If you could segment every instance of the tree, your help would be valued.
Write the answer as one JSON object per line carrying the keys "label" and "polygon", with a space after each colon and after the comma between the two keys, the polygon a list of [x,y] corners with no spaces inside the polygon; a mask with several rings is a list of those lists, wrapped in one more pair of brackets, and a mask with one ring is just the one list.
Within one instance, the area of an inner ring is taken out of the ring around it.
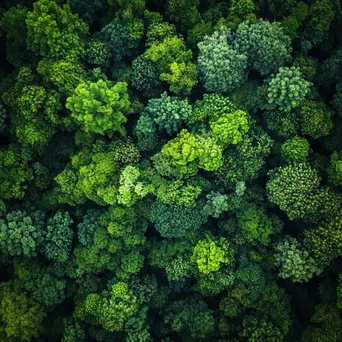
{"label": "tree", "polygon": [[37,72],[41,74],[45,82],[50,83],[57,88],[59,92],[66,96],[71,96],[77,86],[81,83],[85,81],[86,75],[85,71],[82,65],[72,60],[67,60],[51,61],[45,58],[43,58],[38,64],[37,68]]}
{"label": "tree", "polygon": [[37,55],[54,59],[62,59],[67,56],[76,58],[84,55],[84,40],[88,31],[87,25],[75,15],[71,11],[69,5],[64,5],[61,8],[55,1],[49,0],[38,0],[33,5],[33,11],[28,12],[26,21],[28,33],[27,36],[27,47]]}
{"label": "tree", "polygon": [[123,282],[117,282],[110,287],[108,291],[103,291],[101,295],[97,294],[89,294],[86,299],[85,304],[85,309],[88,314],[94,317],[101,326],[108,331],[119,331],[123,329],[124,325],[138,310],[137,298],[129,288],[128,284]]}
{"label": "tree", "polygon": [[263,208],[261,208],[254,204],[249,204],[246,206],[241,208],[237,213],[237,221],[240,235],[243,239],[252,244],[260,243],[264,245],[268,245],[271,241],[271,235],[277,232],[277,224],[279,221],[271,219]]}
{"label": "tree", "polygon": [[241,110],[237,110],[231,113],[226,113],[219,117],[212,116],[209,122],[211,131],[214,138],[222,145],[235,144],[239,143],[243,139],[243,135],[249,130],[249,124],[248,120],[247,113]]}
{"label": "tree", "polygon": [[280,23],[275,22],[271,23],[261,19],[254,24],[242,23],[238,26],[235,37],[233,46],[236,51],[248,57],[248,65],[259,72],[264,76],[276,71],[281,67],[287,64],[291,59],[291,54],[292,50],[290,42],[290,38],[283,33]]}
{"label": "tree", "polygon": [[328,170],[329,181],[333,184],[336,185],[341,185],[342,183],[342,162],[341,153],[335,152],[331,155],[330,160],[330,166]]}
{"label": "tree", "polygon": [[130,36],[130,32],[127,26],[119,23],[110,23],[101,29],[100,38],[108,46],[111,58],[116,62],[120,62],[125,56],[130,55],[130,46],[132,43]]}
{"label": "tree", "polygon": [[43,246],[43,251],[47,258],[55,260],[62,262],[67,261],[70,256],[73,236],[73,230],[69,227],[72,225],[73,221],[68,212],[58,211],[53,217],[48,219],[47,223],[46,234],[45,240]]}
{"label": "tree", "polygon": [[217,170],[222,164],[222,149],[213,139],[196,136],[184,129],[178,134],[178,136],[163,146],[161,153],[161,157],[169,159],[170,168],[175,167],[174,171],[171,169],[170,171],[180,177],[184,177],[184,178],[195,175],[199,168],[209,171]]}
{"label": "tree", "polygon": [[101,211],[93,210],[89,210],[83,217],[82,221],[77,225],[77,234],[79,243],[83,246],[88,246],[92,244],[95,231],[101,227],[99,220],[102,213]]}
{"label": "tree", "polygon": [[283,340],[284,337],[283,334],[278,327],[276,327],[273,323],[266,320],[258,317],[254,317],[251,315],[245,317],[243,321],[243,325],[244,329],[241,335],[248,338],[249,341],[270,341]]}
{"label": "tree", "polygon": [[332,121],[334,113],[322,102],[307,100],[302,105],[299,109],[299,117],[301,121],[301,130],[303,134],[308,135],[315,139],[328,135],[333,127],[333,123]]}
{"label": "tree", "polygon": [[[299,37],[298,31],[299,29],[303,24],[309,13],[309,7],[306,3],[302,2],[298,2],[297,4],[292,3],[291,6],[292,7],[291,11],[288,16],[284,18],[281,22],[281,25],[285,34],[294,39]],[[292,2],[291,0],[289,1]]]}
{"label": "tree", "polygon": [[341,226],[341,216],[339,215],[332,218],[331,217],[329,221],[320,223],[318,227],[314,229],[310,230],[306,230],[304,233],[305,237],[304,242],[304,246],[308,249],[310,253],[313,257],[319,264],[324,266],[329,264],[334,259],[342,254],[342,236],[340,228]]}
{"label": "tree", "polygon": [[316,170],[312,169],[311,166],[305,163],[296,164],[278,168],[270,173],[270,179],[266,186],[268,199],[279,206],[281,210],[285,211],[291,220],[298,219],[304,219],[309,217],[315,213],[319,204],[318,192],[320,183],[320,178]]}
{"label": "tree", "polygon": [[71,318],[66,318],[63,320],[64,330],[63,336],[62,338],[62,342],[71,342],[82,341],[86,338],[85,333],[80,323],[77,321]]}
{"label": "tree", "polygon": [[168,205],[163,203],[157,200],[152,206],[151,210],[150,219],[155,225],[156,230],[159,232],[162,237],[172,238],[183,237],[189,232],[199,229],[202,224],[206,221],[206,219],[198,208],[185,207],[177,205]]}
{"label": "tree", "polygon": [[279,276],[283,278],[288,278],[295,282],[306,282],[310,280],[314,275],[318,275],[322,270],[317,263],[315,259],[313,259],[308,250],[299,243],[294,237],[286,236],[284,240],[280,242],[275,246],[276,254],[275,256],[276,264],[280,269]]}
{"label": "tree", "polygon": [[0,284],[0,291],[1,297],[0,306],[0,316],[3,325],[0,334],[3,333],[8,340],[15,340],[21,342],[27,341],[28,342],[32,340],[32,338],[38,338],[41,334],[43,330],[42,323],[43,320],[46,315],[38,304],[32,302],[27,293],[22,291],[10,282]]}
{"label": "tree", "polygon": [[61,304],[65,300],[66,296],[65,289],[66,291],[66,280],[58,278],[55,274],[53,274],[49,268],[34,260],[19,262],[16,259],[14,263],[16,277],[20,282],[29,295],[30,299],[35,301],[44,307]]}
{"label": "tree", "polygon": [[15,6],[17,7],[12,7],[2,14],[2,17],[0,22],[0,26],[6,34],[6,41],[7,59],[11,64],[17,68],[19,68],[25,65],[29,59],[29,55],[26,44],[27,34],[26,19],[28,11],[29,11],[27,7],[20,5]]}
{"label": "tree", "polygon": [[120,175],[120,185],[118,189],[118,203],[126,206],[130,206],[140,199],[146,196],[155,189],[154,188],[153,185],[147,184],[138,180],[141,174],[138,168],[128,165],[123,170]]}
{"label": "tree", "polygon": [[36,256],[45,236],[45,215],[43,212],[39,211],[26,212],[26,211],[17,210],[7,213],[4,219],[0,219],[0,246],[2,253],[12,256],[22,256],[31,257]]}
{"label": "tree", "polygon": [[137,123],[136,129],[138,133],[146,134],[158,131],[158,133],[165,131],[170,135],[178,132],[184,123],[188,122],[192,115],[192,107],[185,98],[184,100],[174,97],[169,97],[165,91],[159,98],[149,100],[147,105],[141,114]]}
{"label": "tree", "polygon": [[167,81],[170,85],[170,90],[177,95],[183,94],[186,95],[190,93],[193,86],[197,84],[197,73],[196,66],[191,62],[192,56],[191,50],[187,50],[183,39],[178,37],[168,37],[159,43],[153,43],[149,49],[144,54],[146,58],[156,63],[160,74],[160,79]]}
{"label": "tree", "polygon": [[160,82],[159,81],[159,75],[158,70],[156,66],[152,61],[145,58],[144,55],[141,55],[132,61],[132,79],[131,77],[132,86],[139,91],[145,92],[149,93],[153,91],[153,88],[158,86]]}
{"label": "tree", "polygon": [[222,183],[227,184],[235,183],[239,181],[247,181],[255,179],[263,173],[266,158],[271,154],[271,150],[274,143],[270,136],[259,127],[254,127],[252,126],[247,133],[245,133],[242,139],[238,144],[229,146],[223,153],[223,165],[215,172]]}
{"label": "tree", "polygon": [[195,104],[193,113],[189,120],[189,124],[193,124],[197,122],[207,121],[213,118],[219,119],[222,116],[236,112],[239,108],[227,97],[217,93],[211,94],[204,94],[202,100],[197,100]]}
{"label": "tree", "polygon": [[204,215],[208,216],[212,216],[216,218],[218,218],[223,212],[228,211],[229,206],[228,203],[228,196],[222,194],[218,192],[214,192],[212,191],[206,196],[207,198],[207,202],[205,206],[203,207],[203,211]]}
{"label": "tree", "polygon": [[164,322],[170,326],[171,331],[179,333],[183,331],[187,335],[195,339],[208,338],[214,332],[214,319],[211,311],[203,300],[199,300],[194,297],[190,297],[187,299],[174,302],[168,309],[164,317]]}
{"label": "tree", "polygon": [[342,117],[342,83],[340,83],[336,85],[336,94],[335,94],[333,99],[332,104],[334,108],[340,117]]}
{"label": "tree", "polygon": [[228,92],[233,90],[242,84],[247,79],[247,57],[233,49],[230,44],[231,36],[230,30],[226,29],[214,32],[211,36],[206,36],[203,41],[198,44],[199,53],[198,60],[198,65],[199,71],[203,79],[205,89],[208,91],[221,92]]}
{"label": "tree", "polygon": [[331,23],[335,16],[334,9],[331,1],[327,0],[316,0],[310,5],[309,10],[309,14],[306,26],[304,37],[310,41],[313,45],[317,45],[323,41],[327,36]]}
{"label": "tree", "polygon": [[29,163],[31,159],[32,153],[27,149],[22,147],[18,144],[11,144],[7,146],[0,148],[0,198],[7,199],[15,198],[20,199],[24,197],[28,182],[33,179],[33,173]]}
{"label": "tree", "polygon": [[231,263],[231,259],[229,255],[229,249],[230,247],[228,241],[224,238],[214,239],[208,236],[203,240],[199,240],[193,250],[193,253],[191,257],[191,261],[197,264],[198,269],[200,273],[207,274],[220,270],[221,264],[226,264]]}
{"label": "tree", "polygon": [[88,198],[100,205],[115,204],[117,201],[119,182],[119,173],[117,172],[121,166],[139,161],[139,153],[133,143],[128,140],[125,141],[115,140],[108,144],[98,140],[91,148],[85,148],[71,158],[71,163],[67,165],[65,169],[54,178],[59,186],[52,190],[52,194],[59,203],[66,203],[73,205],[84,203]]}
{"label": "tree", "polygon": [[77,13],[83,21],[89,25],[89,26],[92,24],[96,17],[97,12],[101,10],[106,2],[107,1],[101,0],[94,0],[96,1],[88,0],[83,1],[77,0],[68,0],[68,3],[73,13]]}
{"label": "tree", "polygon": [[169,181],[163,180],[163,181],[156,190],[157,199],[165,204],[177,205],[181,206],[190,207],[196,207],[196,200],[202,191],[201,187],[197,185],[195,181],[191,182],[186,182],[182,180]]}
{"label": "tree", "polygon": [[14,111],[11,116],[12,127],[20,143],[24,146],[28,146],[37,148],[46,145],[52,136],[56,131],[57,126],[60,122],[58,114],[61,105],[58,92],[51,90],[47,90],[43,87],[33,85],[24,87],[19,97],[12,105]]}
{"label": "tree", "polygon": [[306,139],[297,136],[293,138],[288,140],[282,144],[281,148],[281,152],[282,158],[286,161],[290,163],[293,162],[304,162],[306,161],[309,154],[310,145]]}
{"label": "tree", "polygon": [[123,82],[119,82],[112,86],[103,80],[99,80],[95,83],[91,82],[84,82],[78,85],[73,95],[67,99],[66,107],[71,111],[71,115],[82,128],[86,132],[92,132],[104,135],[106,134],[111,135],[117,131],[124,136],[125,130],[121,125],[127,121],[126,117],[124,115],[131,111],[131,104],[127,92],[127,84]]}
{"label": "tree", "polygon": [[75,261],[78,267],[84,272],[98,274],[106,270],[113,270],[119,267],[119,263],[114,254],[121,248],[121,243],[111,238],[111,235],[107,231],[107,230],[100,226],[89,236],[89,240],[91,237],[91,242],[86,245],[88,246],[77,246],[74,250]]}
{"label": "tree", "polygon": [[304,79],[298,67],[294,67],[288,68],[282,67],[284,68],[280,68],[277,74],[272,76],[268,82],[266,86],[267,90],[267,103],[265,107],[272,110],[279,110],[284,112],[288,112],[295,108],[300,106],[304,101],[306,95],[307,95],[312,84]]}

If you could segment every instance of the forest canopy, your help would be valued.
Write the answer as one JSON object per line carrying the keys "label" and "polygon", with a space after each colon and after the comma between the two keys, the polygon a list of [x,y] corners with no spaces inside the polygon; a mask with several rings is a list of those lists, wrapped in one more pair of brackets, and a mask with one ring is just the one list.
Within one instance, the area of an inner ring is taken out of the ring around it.
{"label": "forest canopy", "polygon": [[5,0],[0,5],[0,341],[7,342],[179,342],[342,342],[342,5],[338,0]]}

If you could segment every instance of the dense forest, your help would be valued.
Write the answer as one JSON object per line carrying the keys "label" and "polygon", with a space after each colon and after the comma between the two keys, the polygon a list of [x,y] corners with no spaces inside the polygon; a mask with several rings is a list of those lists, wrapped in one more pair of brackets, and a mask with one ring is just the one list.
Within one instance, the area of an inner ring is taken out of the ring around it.
{"label": "dense forest", "polygon": [[107,342],[196,341],[261,342],[342,342],[342,7],[339,0],[5,0],[0,6],[0,342]]}

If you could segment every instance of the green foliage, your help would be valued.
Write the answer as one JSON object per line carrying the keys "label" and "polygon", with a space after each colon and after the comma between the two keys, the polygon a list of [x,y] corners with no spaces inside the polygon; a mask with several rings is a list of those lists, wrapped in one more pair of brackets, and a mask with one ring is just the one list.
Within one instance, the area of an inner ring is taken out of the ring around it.
{"label": "green foliage", "polygon": [[321,270],[315,261],[310,254],[296,239],[289,236],[286,236],[284,240],[279,243],[275,246],[276,254],[275,256],[276,264],[280,269],[279,276],[283,278],[288,278],[295,282],[306,282],[310,280],[315,274],[319,274]]}
{"label": "green foliage", "polygon": [[297,136],[293,138],[288,140],[282,144],[281,148],[281,152],[282,158],[286,161],[290,163],[293,162],[304,162],[306,161],[309,154],[310,145],[306,139]]}
{"label": "green foliage", "polygon": [[307,17],[309,13],[309,7],[306,3],[302,2],[298,2],[295,6],[293,6],[291,11],[289,15],[282,20],[281,24],[284,33],[293,39],[299,37],[298,32],[298,30],[302,25],[304,21]]}
{"label": "green foliage", "polygon": [[335,152],[331,155],[330,160],[330,166],[328,170],[329,180],[332,184],[337,185],[342,185],[342,161],[341,154],[339,153]]}
{"label": "green foliage", "polygon": [[305,34],[306,38],[310,40],[313,45],[317,45],[323,41],[327,36],[328,31],[332,21],[334,19],[335,15],[331,1],[327,0],[315,0],[309,8],[309,14]]}
{"label": "green foliage", "polygon": [[133,144],[129,140],[125,141],[114,141],[107,145],[103,141],[99,141],[90,148],[84,149],[71,158],[71,162],[55,179],[59,186],[53,190],[53,194],[60,203],[67,203],[71,205],[80,204],[85,202],[87,198],[95,202],[100,205],[115,204],[117,200],[119,181],[119,175],[115,171],[119,169],[120,165],[124,165],[135,162],[139,159],[139,153]]}
{"label": "green foliage", "polygon": [[25,86],[21,88],[19,78],[17,83],[19,94],[15,94],[15,88],[7,93],[4,94],[4,98],[7,103],[12,109],[11,117],[12,129],[18,140],[23,146],[35,147],[41,147],[47,144],[51,137],[56,132],[57,126],[60,121],[58,114],[61,105],[58,92],[51,90],[46,90],[43,86],[31,85]]}
{"label": "green foliage", "polygon": [[252,244],[256,244],[259,243],[263,245],[268,245],[271,241],[271,235],[276,232],[276,224],[266,213],[266,211],[259,207],[254,204],[250,204],[245,207],[242,207],[242,210],[237,213],[237,222],[240,234],[243,239]]}
{"label": "green foliage", "polygon": [[338,341],[339,337],[339,332],[342,326],[342,322],[339,310],[335,306],[335,304],[331,305],[330,303],[323,303],[319,304],[315,307],[315,311],[311,319],[313,326],[309,326],[306,330],[303,331],[302,338],[302,342],[315,341]]}
{"label": "green foliage", "polygon": [[168,96],[165,91],[158,99],[151,99],[140,116],[136,128],[137,132],[143,134],[147,135],[158,130],[159,133],[165,130],[170,135],[171,135],[179,131],[183,123],[189,121],[192,115],[192,108],[188,101]]}
{"label": "green foliage", "polygon": [[91,210],[90,210],[83,216],[83,220],[77,226],[77,234],[79,243],[84,246],[88,246],[92,244],[95,231],[101,227],[99,220],[100,216],[102,213],[101,211]]}
{"label": "green foliage", "polygon": [[153,186],[142,182],[138,180],[141,174],[139,170],[135,167],[128,165],[123,170],[120,176],[120,185],[118,189],[118,203],[126,206],[130,206],[140,199],[148,195],[148,193],[154,191]]}
{"label": "green foliage", "polygon": [[33,179],[33,174],[32,170],[29,165],[30,160],[32,155],[30,151],[15,144],[11,144],[6,147],[2,147],[0,150],[0,198],[7,199],[13,199],[11,198],[19,199],[23,198],[25,191],[27,188],[27,182]]}
{"label": "green foliage", "polygon": [[147,37],[146,46],[150,46],[154,44],[158,44],[162,42],[163,42],[164,39],[168,38],[177,37],[176,28],[174,25],[167,22],[159,21],[150,24],[149,26],[146,35]]}
{"label": "green foliage", "polygon": [[253,23],[257,20],[256,19],[255,13],[257,9],[257,7],[253,1],[251,0],[232,0],[230,3],[228,11],[227,26],[233,28],[231,29],[235,29],[238,25],[239,24],[244,21],[248,22]]}
{"label": "green foliage", "polygon": [[155,223],[155,227],[162,237],[173,238],[177,238],[185,236],[189,232],[197,230],[204,223],[206,219],[198,208],[185,207],[177,205],[171,205],[165,204],[157,200],[152,206],[150,217],[151,222]]}
{"label": "green foliage", "polygon": [[300,121],[297,114],[293,111],[287,112],[283,112],[279,110],[272,111],[267,109],[264,114],[265,123],[268,129],[274,134],[278,136],[283,140],[289,139],[293,138],[299,134],[300,128]]}
{"label": "green foliage", "polygon": [[266,186],[268,199],[279,206],[281,210],[286,212],[290,220],[309,217],[310,215],[314,214],[319,203],[318,194],[318,190],[320,183],[320,178],[316,170],[312,169],[309,164],[303,163],[302,163],[281,167],[276,170],[271,171],[269,180]]}
{"label": "green foliage", "polygon": [[108,331],[120,331],[129,318],[133,316],[138,310],[137,298],[129,288],[128,284],[124,282],[118,282],[112,285],[108,291],[104,291],[101,295],[97,294],[89,294],[86,299],[85,304],[85,309],[88,314],[94,316],[95,319],[102,327]]}
{"label": "green foliage", "polygon": [[43,320],[46,315],[40,306],[31,301],[29,296],[24,292],[17,288],[12,286],[10,282],[2,283],[0,287],[0,314],[2,325],[0,333],[4,333],[8,341],[17,341],[19,342],[30,341],[34,338],[38,338],[43,330],[42,323]]}
{"label": "green foliage", "polygon": [[191,62],[192,56],[192,50],[187,50],[183,39],[178,37],[167,37],[161,42],[153,43],[149,49],[144,54],[146,58],[156,63],[160,74],[160,79],[169,83],[171,91],[178,95],[182,94],[186,95],[190,93],[193,86],[197,84],[197,73],[196,66]]}
{"label": "green foliage", "polygon": [[293,67],[290,68],[284,67],[278,69],[279,70],[277,74],[271,77],[266,86],[267,88],[267,99],[266,97],[267,105],[266,104],[267,109],[275,110],[279,110],[284,112],[288,112],[297,107],[301,106],[304,100],[310,89],[311,83],[305,80],[300,72],[299,68]]}
{"label": "green foliage", "polygon": [[340,215],[332,218],[327,222],[320,223],[320,224],[317,228],[310,230],[306,230],[305,233],[304,245],[310,252],[313,257],[319,264],[323,265],[327,265],[334,259],[342,254],[342,235],[340,230],[342,219]]}
{"label": "green foliage", "polygon": [[335,94],[333,99],[332,104],[334,107],[334,108],[338,114],[338,115],[342,117],[342,83],[340,83],[336,85],[336,87],[337,93]]}
{"label": "green foliage", "polygon": [[43,342],[120,341],[135,342],[266,341],[339,342],[342,330],[341,260],[342,252],[342,99],[342,8],[339,0],[202,0],[5,0],[0,7],[0,43],[2,54],[0,96],[0,342]]}
{"label": "green foliage", "polygon": [[62,280],[58,279],[55,275],[51,273],[49,269],[38,263],[34,262],[21,263],[15,262],[15,274],[23,285],[24,289],[29,293],[31,299],[39,303],[44,306],[48,306],[60,304],[64,301],[65,297],[66,280]]}
{"label": "green foliage", "polygon": [[337,306],[340,310],[342,306],[342,288],[341,284],[342,282],[342,277],[340,273],[338,280],[337,295]]}
{"label": "green foliage", "polygon": [[206,338],[212,334],[214,330],[214,319],[212,313],[212,311],[208,309],[207,304],[203,300],[199,300],[195,298],[188,298],[187,300],[183,300],[175,302],[169,307],[166,313],[164,320],[166,324],[170,325],[170,330],[179,333],[183,331],[186,335],[188,335],[194,339]]}
{"label": "green foliage", "polygon": [[17,68],[24,66],[27,62],[29,56],[26,49],[27,29],[25,20],[27,16],[28,10],[25,6],[17,5],[16,7],[12,7],[2,14],[0,25],[1,29],[6,33],[6,40],[7,60],[13,65]]}
{"label": "green foliage", "polygon": [[226,113],[219,117],[211,117],[210,122],[210,128],[212,132],[213,137],[218,140],[219,143],[223,145],[233,144],[237,144],[243,139],[243,135],[249,130],[249,124],[248,120],[247,113],[241,110],[237,110],[231,113]]}
{"label": "green foliage", "polygon": [[238,181],[248,181],[257,178],[265,164],[265,159],[270,155],[273,142],[269,135],[264,132],[263,130],[258,127],[258,129],[252,128],[249,132],[245,134],[241,142],[234,146],[230,146],[223,154],[223,164],[221,168],[216,171],[221,181],[225,183],[234,183]]}
{"label": "green foliage", "polygon": [[58,211],[53,217],[48,219],[47,223],[45,240],[43,246],[43,251],[48,259],[56,260],[62,262],[69,260],[70,255],[73,236],[73,230],[69,227],[72,225],[73,221],[68,213],[62,211]]}
{"label": "green foliage", "polygon": [[273,323],[266,320],[251,316],[246,316],[243,322],[243,326],[244,328],[242,336],[248,337],[248,341],[254,342],[261,341],[279,341],[283,340],[283,335],[279,328],[276,327]]}
{"label": "green foliage", "polygon": [[201,187],[195,184],[194,185],[189,182],[187,182],[180,180],[176,180],[170,182],[164,181],[158,188],[156,193],[157,199],[166,204],[176,205],[188,207],[194,207],[196,204],[196,200],[202,191]]}
{"label": "green foliage", "polygon": [[223,212],[227,211],[229,207],[228,204],[228,199],[227,195],[224,195],[220,193],[211,192],[206,196],[207,198],[207,202],[203,208],[203,212],[205,216],[212,216],[216,218],[218,218]]}
{"label": "green foliage", "polygon": [[199,8],[200,1],[196,0],[169,0],[167,6],[167,15],[172,21],[179,22],[183,25],[187,27],[193,25],[198,19],[200,15],[198,11],[198,6]]}
{"label": "green foliage", "polygon": [[62,59],[68,56],[74,57],[78,57],[84,54],[84,39],[88,30],[87,25],[75,15],[71,11],[69,5],[64,5],[61,8],[55,1],[49,0],[38,0],[33,5],[33,11],[28,12],[26,21],[28,33],[27,36],[27,47],[37,55],[54,59]]}
{"label": "green foliage", "polygon": [[198,67],[203,79],[204,86],[207,91],[222,92],[228,92],[233,90],[242,84],[246,80],[247,72],[247,57],[233,49],[230,45],[231,35],[230,30],[226,29],[223,29],[210,36],[206,36],[202,42],[198,44],[199,53],[198,60]]}
{"label": "green foliage", "polygon": [[106,270],[113,270],[119,267],[117,260],[115,260],[115,254],[121,246],[120,247],[120,243],[112,239],[110,235],[106,230],[99,226],[94,232],[91,237],[91,242],[86,246],[80,246],[75,248],[74,251],[75,260],[78,267],[85,272],[97,274]]}
{"label": "green foliage", "polygon": [[2,104],[0,104],[0,135],[1,133],[4,129],[6,126],[6,122],[5,124],[7,116],[6,110]]}
{"label": "green foliage", "polygon": [[84,331],[81,326],[80,323],[70,318],[67,318],[63,320],[64,328],[64,333],[62,338],[62,342],[71,342],[82,341],[85,339],[85,335]]}
{"label": "green foliage", "polygon": [[119,23],[110,23],[102,28],[100,35],[102,41],[107,44],[112,59],[116,62],[120,62],[125,56],[130,55],[130,46],[132,43],[130,36],[130,32],[127,26]]}
{"label": "green foliage", "polygon": [[39,211],[32,211],[32,213],[28,213],[25,211],[16,210],[8,213],[4,218],[0,220],[0,245],[2,252],[11,256],[20,256],[22,255],[30,257],[35,256],[40,245],[43,241],[45,234],[44,229],[45,231],[45,216],[43,212]]}
{"label": "green foliage", "polygon": [[84,82],[85,78],[85,72],[81,64],[75,62],[71,60],[60,60],[56,62],[52,62],[47,59],[43,58],[39,63],[37,68],[37,72],[42,75],[45,82],[51,82],[63,95],[70,96],[79,83]]}
{"label": "green foliage", "polygon": [[96,83],[90,82],[85,82],[78,85],[73,95],[67,99],[66,107],[71,111],[71,115],[82,128],[86,132],[93,132],[103,135],[107,134],[111,135],[117,131],[124,136],[125,130],[121,125],[127,121],[126,117],[123,115],[131,110],[131,104],[127,92],[127,84],[123,82],[119,82],[112,86],[104,81],[99,79]]}
{"label": "green foliage", "polygon": [[276,22],[271,23],[264,20],[260,20],[253,24],[241,23],[238,27],[233,45],[236,51],[248,57],[248,65],[259,72],[264,76],[276,71],[282,66],[290,62],[292,49],[290,45],[290,38],[284,34],[280,24]]}
{"label": "green foliage", "polygon": [[302,133],[311,137],[315,139],[328,135],[333,127],[332,119],[334,114],[323,102],[319,102],[307,100],[303,104],[300,108],[299,111],[300,118],[302,122],[301,127]]}
{"label": "green foliage", "polygon": [[92,65],[97,66],[108,67],[109,65],[109,60],[111,56],[109,45],[97,39],[92,39],[87,42],[85,49],[85,58],[88,63]]}
{"label": "green foliage", "polygon": [[305,57],[301,56],[296,58],[295,59],[293,65],[299,68],[304,78],[309,81],[313,81],[314,77],[316,76],[318,63],[316,59],[309,57]]}
{"label": "green foliage", "polygon": [[102,9],[104,5],[107,2],[104,0],[81,0],[83,1],[77,0],[68,0],[68,3],[73,13],[77,13],[83,21],[87,23],[88,25],[92,24],[95,19],[96,15],[96,11],[97,12]]}
{"label": "green foliage", "polygon": [[221,264],[227,264],[231,262],[228,251],[230,247],[228,241],[224,238],[214,239],[208,236],[207,238],[199,241],[193,249],[193,253],[191,257],[191,261],[197,264],[198,269],[200,273],[207,274],[220,270]]}
{"label": "green foliage", "polygon": [[146,59],[142,54],[132,61],[132,79],[131,77],[132,86],[139,91],[143,91],[150,92],[159,84],[159,77],[158,70],[155,64],[151,60]]}
{"label": "green foliage", "polygon": [[164,145],[161,152],[161,156],[169,159],[170,166],[175,168],[175,171],[171,170],[171,172],[184,178],[192,176],[196,174],[199,167],[207,171],[213,171],[219,168],[222,164],[222,149],[215,141],[210,138],[205,138],[200,136],[196,136],[184,129],[178,134],[178,136]]}
{"label": "green foliage", "polygon": [[197,100],[195,104],[194,109],[193,115],[189,119],[189,123],[192,124],[198,121],[206,121],[212,117],[218,119],[222,116],[226,114],[231,114],[238,110],[238,109],[230,99],[220,94],[215,93],[213,94],[204,94],[202,100]]}

